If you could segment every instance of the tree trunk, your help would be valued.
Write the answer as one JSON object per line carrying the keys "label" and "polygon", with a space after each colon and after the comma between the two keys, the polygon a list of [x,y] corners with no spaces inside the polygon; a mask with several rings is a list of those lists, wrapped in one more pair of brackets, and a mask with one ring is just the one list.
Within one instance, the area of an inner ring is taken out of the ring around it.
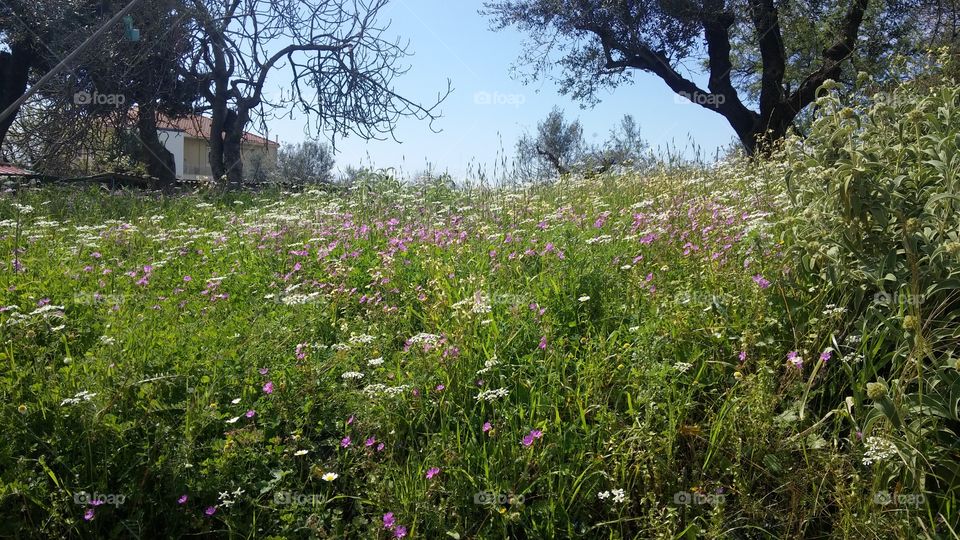
{"label": "tree trunk", "polygon": [[535,148],[536,152],[547,160],[554,168],[559,175],[566,175],[570,172],[568,168],[563,165],[559,157],[555,154],[547,150],[544,150],[539,144]]}
{"label": "tree trunk", "polygon": [[[31,67],[36,60],[36,56],[30,48],[18,44],[12,44],[9,52],[0,52],[0,110],[4,110],[22,96],[27,88],[29,72]],[[19,111],[19,109],[0,123],[0,145],[4,143],[5,138]]]}
{"label": "tree trunk", "polygon": [[165,189],[170,187],[176,180],[176,168],[175,159],[172,153],[168,151],[159,138],[156,119],[156,114],[151,104],[140,105],[138,112],[138,128],[142,145],[142,158],[146,165],[149,174],[159,180],[159,187]]}
{"label": "tree trunk", "polygon": [[224,149],[223,134],[226,111],[225,105],[221,107],[220,104],[214,104],[211,117],[211,127],[208,142],[209,151],[208,156],[209,162],[214,183],[221,184],[226,174],[224,166]]}
{"label": "tree trunk", "polygon": [[230,133],[225,135],[224,144],[224,163],[226,170],[228,188],[232,189],[242,186],[244,178],[241,145],[241,138]]}
{"label": "tree trunk", "polygon": [[226,172],[228,189],[238,188],[243,184],[244,176],[242,156],[242,144],[246,122],[247,114],[241,111],[238,115],[236,111],[229,110],[227,116],[227,120],[224,125],[223,142],[223,162]]}

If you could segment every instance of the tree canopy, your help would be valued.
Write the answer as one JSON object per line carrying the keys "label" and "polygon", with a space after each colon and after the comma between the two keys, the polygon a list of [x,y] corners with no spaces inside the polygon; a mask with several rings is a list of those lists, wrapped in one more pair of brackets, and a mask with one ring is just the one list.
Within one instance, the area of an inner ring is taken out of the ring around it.
{"label": "tree canopy", "polygon": [[[251,122],[265,126],[268,119],[299,112],[308,117],[314,136],[335,138],[352,133],[363,138],[390,138],[399,118],[410,116],[432,123],[440,114],[439,107],[451,90],[449,86],[432,101],[422,102],[394,91],[395,78],[407,72],[403,62],[409,55],[405,44],[388,36],[388,25],[379,20],[386,0],[164,0],[146,3],[125,26],[116,27],[44,92],[70,95],[63,89],[124,95],[124,105],[134,111],[145,163],[153,171],[170,173],[170,158],[156,136],[158,118],[201,113],[211,118],[209,163],[212,178],[235,184],[243,182],[242,140]],[[0,106],[5,107],[23,95],[30,81],[35,81],[129,2],[125,1],[45,0],[30,2],[12,0],[0,4],[0,41],[8,50],[0,53]],[[75,103],[73,108],[58,108],[95,114],[98,103]],[[266,91],[283,74],[288,82],[278,95]],[[124,43],[135,25],[140,34],[138,43]],[[0,125],[0,145],[13,120]],[[115,107],[108,114],[129,119]]]}
{"label": "tree canopy", "polygon": [[633,169],[643,167],[648,161],[649,144],[641,137],[639,125],[631,115],[625,115],[610,132],[607,141],[601,146],[591,145],[585,140],[582,125],[578,119],[567,120],[563,111],[556,107],[537,126],[535,134],[525,133],[517,141],[515,171],[520,180],[540,180],[573,172],[589,173],[606,171],[612,168]]}
{"label": "tree canopy", "polygon": [[[529,36],[519,62],[524,80],[555,76],[563,92],[586,104],[596,103],[599,91],[628,83],[636,70],[653,74],[681,97],[725,117],[746,149],[752,153],[785,135],[798,115],[815,100],[817,89],[827,80],[841,78],[851,66],[864,66],[878,73],[884,59],[896,52],[914,52],[933,39],[956,35],[956,5],[930,0],[826,0],[822,1],[728,0],[579,0],[567,2],[552,0],[506,0],[486,2],[483,12],[491,18],[494,29],[517,27]],[[697,82],[699,70],[705,72],[706,87]],[[553,72],[558,64],[561,74]]]}

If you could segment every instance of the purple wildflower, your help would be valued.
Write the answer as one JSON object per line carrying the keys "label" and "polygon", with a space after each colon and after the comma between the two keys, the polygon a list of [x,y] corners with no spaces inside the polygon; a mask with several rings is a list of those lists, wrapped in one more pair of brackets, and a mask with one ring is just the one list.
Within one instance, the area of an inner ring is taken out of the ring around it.
{"label": "purple wildflower", "polygon": [[528,434],[523,437],[522,444],[525,446],[531,446],[535,440],[542,438],[543,434],[540,430],[533,429]]}
{"label": "purple wildflower", "polygon": [[792,365],[794,367],[798,369],[802,369],[803,365],[803,359],[799,355],[798,351],[792,351],[787,354],[787,359]]}

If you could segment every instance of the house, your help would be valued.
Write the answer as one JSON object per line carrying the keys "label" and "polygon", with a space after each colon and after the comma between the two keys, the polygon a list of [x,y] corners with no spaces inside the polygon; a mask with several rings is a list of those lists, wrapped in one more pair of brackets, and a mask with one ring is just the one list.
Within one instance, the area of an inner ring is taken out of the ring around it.
{"label": "house", "polygon": [[[161,118],[158,123],[158,133],[160,140],[173,155],[175,160],[177,178],[183,180],[210,180],[209,143],[211,128],[211,118],[204,116],[190,116],[176,119]],[[244,134],[241,150],[244,170],[248,178],[252,177],[252,171],[275,167],[280,144],[250,132]]]}

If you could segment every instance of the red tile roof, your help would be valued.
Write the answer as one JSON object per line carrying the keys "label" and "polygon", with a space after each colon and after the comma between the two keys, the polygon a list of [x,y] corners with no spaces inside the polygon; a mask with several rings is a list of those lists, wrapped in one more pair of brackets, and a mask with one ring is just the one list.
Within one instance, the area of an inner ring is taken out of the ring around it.
{"label": "red tile roof", "polygon": [[[174,130],[184,132],[186,136],[208,140],[210,136],[212,121],[209,117],[203,116],[192,116],[174,119],[160,118],[158,124],[158,129]],[[270,140],[247,131],[244,136],[244,142],[262,145],[279,146],[279,143]]]}
{"label": "red tile roof", "polygon": [[34,174],[29,171],[8,163],[0,163],[0,176],[28,176]]}

